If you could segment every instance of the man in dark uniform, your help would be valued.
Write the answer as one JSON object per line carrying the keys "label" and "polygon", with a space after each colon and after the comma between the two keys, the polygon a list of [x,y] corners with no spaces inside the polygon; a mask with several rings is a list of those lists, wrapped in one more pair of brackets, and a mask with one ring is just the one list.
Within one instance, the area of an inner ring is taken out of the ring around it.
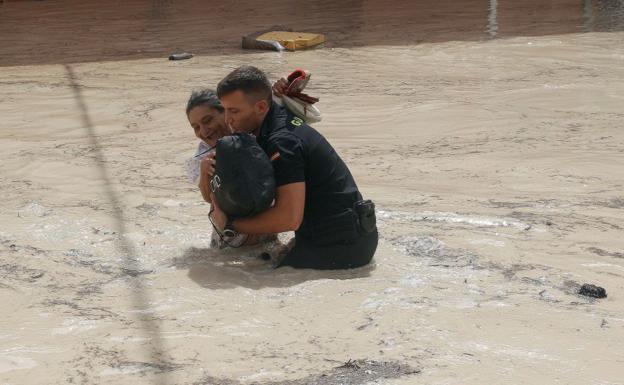
{"label": "man in dark uniform", "polygon": [[251,218],[228,218],[216,205],[211,215],[216,227],[231,233],[262,234],[295,231],[295,245],[279,264],[302,268],[333,269],[360,267],[369,263],[376,250],[378,237],[372,201],[364,201],[348,168],[333,148],[322,135],[286,110],[273,102],[271,86],[265,74],[251,65],[238,68],[225,77],[218,85],[217,93],[225,110],[226,122],[235,133],[253,133],[273,164],[277,189],[274,206]]}

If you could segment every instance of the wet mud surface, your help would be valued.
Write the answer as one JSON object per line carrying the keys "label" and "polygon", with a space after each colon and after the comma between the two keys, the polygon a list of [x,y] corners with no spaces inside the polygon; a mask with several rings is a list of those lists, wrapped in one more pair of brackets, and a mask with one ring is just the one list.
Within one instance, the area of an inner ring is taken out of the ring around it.
{"label": "wet mud surface", "polygon": [[[369,383],[383,379],[391,379],[418,374],[420,370],[414,369],[407,365],[403,365],[393,362],[380,362],[365,360],[349,360],[344,364],[322,373],[318,374],[314,374],[304,378],[285,381],[273,382],[247,383],[251,384],[280,385],[355,385]],[[197,385],[238,385],[242,383],[224,379],[212,378],[208,377],[197,383]]]}

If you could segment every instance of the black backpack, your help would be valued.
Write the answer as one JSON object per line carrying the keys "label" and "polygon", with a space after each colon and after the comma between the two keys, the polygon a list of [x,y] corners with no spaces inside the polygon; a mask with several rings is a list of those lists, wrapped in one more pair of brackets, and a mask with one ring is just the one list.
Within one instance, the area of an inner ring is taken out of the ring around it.
{"label": "black backpack", "polygon": [[233,218],[249,217],[264,211],[270,207],[275,197],[276,190],[273,167],[265,152],[259,145],[253,135],[247,134],[235,134],[219,139],[216,146],[216,171],[210,182],[210,187],[219,206],[228,217]]}

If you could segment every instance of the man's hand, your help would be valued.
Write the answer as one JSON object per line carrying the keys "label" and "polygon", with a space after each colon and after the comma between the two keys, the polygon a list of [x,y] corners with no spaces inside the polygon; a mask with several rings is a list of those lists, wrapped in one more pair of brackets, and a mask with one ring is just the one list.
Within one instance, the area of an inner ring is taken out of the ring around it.
{"label": "man's hand", "polygon": [[223,232],[226,225],[228,219],[226,215],[219,207],[216,201],[216,200],[212,199],[212,212],[210,213],[210,217],[214,225],[219,232]]}
{"label": "man's hand", "polygon": [[215,157],[216,153],[212,151],[206,155],[200,162],[200,172],[201,174],[209,179],[214,175],[215,171],[216,160]]}
{"label": "man's hand", "polygon": [[273,92],[277,97],[281,97],[285,94],[288,87],[288,83],[287,79],[283,78],[281,78],[274,83],[272,88]]}

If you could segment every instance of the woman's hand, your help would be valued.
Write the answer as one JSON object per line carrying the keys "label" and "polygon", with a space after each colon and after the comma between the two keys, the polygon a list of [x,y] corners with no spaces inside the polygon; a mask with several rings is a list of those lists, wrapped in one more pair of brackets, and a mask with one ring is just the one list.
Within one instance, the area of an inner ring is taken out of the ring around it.
{"label": "woman's hand", "polygon": [[281,78],[274,83],[272,88],[273,92],[277,97],[281,97],[285,94],[288,87],[288,82],[285,78]]}
{"label": "woman's hand", "polygon": [[216,163],[215,156],[215,152],[209,152],[200,162],[200,175],[199,186],[202,196],[206,202],[211,203],[212,199],[211,194],[210,183],[211,179],[215,172],[215,167]]}
{"label": "woman's hand", "polygon": [[209,152],[200,162],[200,173],[208,179],[212,178],[215,172],[216,161],[215,156],[215,152]]}

